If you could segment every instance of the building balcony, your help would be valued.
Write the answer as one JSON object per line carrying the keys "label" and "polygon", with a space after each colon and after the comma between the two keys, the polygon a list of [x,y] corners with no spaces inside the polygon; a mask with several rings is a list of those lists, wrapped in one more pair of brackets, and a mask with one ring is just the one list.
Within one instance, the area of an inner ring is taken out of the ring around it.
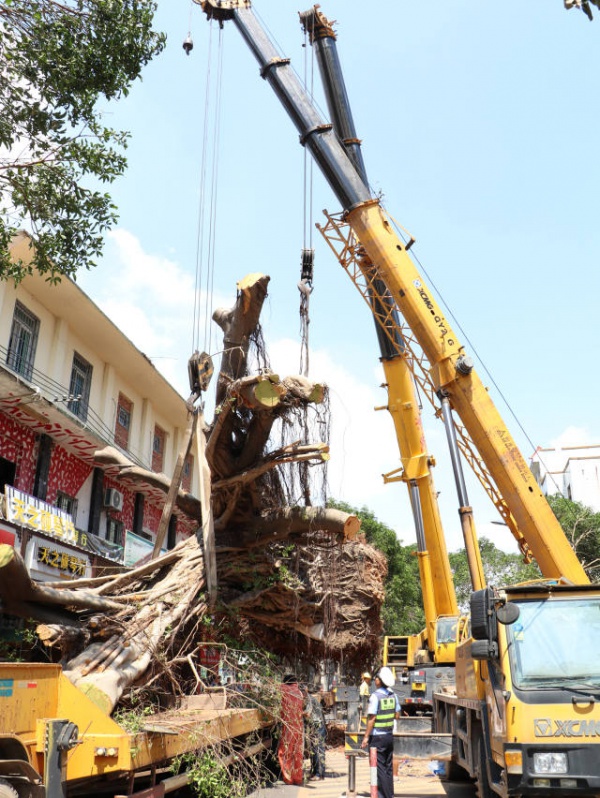
{"label": "building balcony", "polygon": [[[119,450],[136,465],[149,469],[151,464],[138,453],[130,449],[126,450],[119,445],[114,432],[88,403],[83,403],[81,397],[70,395],[68,388],[55,381],[42,372],[34,368],[27,370],[27,376],[13,370],[7,362],[8,350],[0,345],[0,410],[15,418],[21,423],[34,428],[39,426],[40,422],[51,425],[62,431],[64,439],[68,430],[72,430],[78,439],[85,438],[96,449],[109,445]],[[61,444],[69,450],[68,440],[61,440]],[[81,457],[81,450],[79,445],[76,452]]]}

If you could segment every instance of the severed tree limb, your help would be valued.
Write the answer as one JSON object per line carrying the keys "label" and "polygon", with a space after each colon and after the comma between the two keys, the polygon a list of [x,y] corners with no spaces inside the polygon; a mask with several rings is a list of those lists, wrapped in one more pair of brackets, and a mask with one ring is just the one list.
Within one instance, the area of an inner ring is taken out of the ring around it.
{"label": "severed tree limb", "polygon": [[329,458],[324,455],[327,453],[318,443],[315,447],[310,447],[312,451],[299,454],[295,454],[291,452],[276,459],[271,459],[265,460],[255,467],[242,472],[228,478],[217,481],[212,485],[215,491],[225,488],[231,487],[239,483],[246,484],[255,482],[258,477],[284,463],[295,462],[308,462],[312,461],[323,462]]}
{"label": "severed tree limb", "polygon": [[114,636],[107,641],[90,645],[81,654],[70,661],[65,669],[65,675],[95,703],[110,714],[126,688],[138,679],[147,669],[158,646],[168,629],[177,626],[181,618],[188,614],[192,603],[198,591],[198,585],[194,583],[180,599],[171,605],[161,602],[148,603],[137,613],[134,625],[127,628],[121,636]]}
{"label": "severed tree limb", "polygon": [[36,627],[36,634],[45,647],[50,648],[56,647],[60,649],[63,657],[67,656],[87,643],[90,637],[90,632],[86,629],[79,627],[72,627],[56,624],[41,624]]}
{"label": "severed tree limb", "polygon": [[283,540],[294,534],[306,533],[313,529],[335,535],[339,535],[345,540],[353,540],[359,532],[361,523],[357,517],[332,508],[310,507],[287,507],[273,511],[257,519],[242,529],[232,530],[220,535],[218,553],[227,550],[246,550],[265,546],[273,542]]}
{"label": "severed tree limb", "polygon": [[13,547],[7,544],[0,544],[0,598],[7,609],[12,608],[22,602],[26,602],[31,609],[37,604],[60,605],[66,607],[73,607],[86,608],[102,611],[117,610],[122,608],[122,604],[112,599],[102,598],[83,591],[68,589],[58,590],[33,581],[21,556]]}
{"label": "severed tree limb", "polygon": [[[213,314],[213,319],[223,331],[224,349],[221,365],[221,373],[234,380],[244,375],[246,371],[248,349],[251,336],[257,328],[264,301],[267,295],[267,288],[270,280],[268,276],[257,273],[253,273],[245,277],[237,283],[238,292],[235,305],[230,309],[217,309]],[[225,400],[226,382],[220,378],[217,385],[216,402],[217,408]]]}
{"label": "severed tree limb", "polygon": [[[133,482],[144,482],[167,493],[171,485],[171,479],[164,474],[150,471],[134,464],[119,451],[110,445],[94,452],[94,461],[101,466],[115,466],[119,468],[119,477],[128,479]],[[201,505],[199,500],[191,494],[179,489],[175,498],[175,504],[183,513],[197,522],[201,522]]]}
{"label": "severed tree limb", "polygon": [[[162,568],[175,562],[181,558],[182,554],[181,550],[186,546],[185,540],[159,558],[146,562],[142,565],[115,576],[111,575],[70,581],[68,586],[73,589],[91,588],[96,589],[99,594],[105,588],[113,592],[123,586],[155,572]],[[64,582],[51,582],[45,583],[47,587],[64,587]]]}
{"label": "severed tree limb", "polygon": [[[210,434],[206,454],[213,474],[215,490],[221,486],[220,481],[238,474],[256,463],[266,447],[274,424],[278,417],[285,414],[292,406],[296,406],[323,402],[326,388],[318,383],[313,383],[303,377],[289,377],[281,381],[273,372],[257,376],[247,376],[228,382],[226,396],[217,412],[215,424]],[[219,506],[217,515],[222,514]]]}

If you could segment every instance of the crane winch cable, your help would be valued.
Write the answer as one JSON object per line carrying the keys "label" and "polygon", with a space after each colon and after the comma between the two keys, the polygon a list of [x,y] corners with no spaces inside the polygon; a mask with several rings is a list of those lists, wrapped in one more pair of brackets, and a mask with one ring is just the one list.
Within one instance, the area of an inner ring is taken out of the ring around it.
{"label": "crane winch cable", "polygon": [[[303,246],[301,254],[301,275],[298,284],[300,295],[300,335],[301,339],[299,373],[304,376],[308,376],[309,370],[309,333],[310,317],[309,313],[310,295],[313,289],[314,263],[313,230],[314,225],[313,208],[313,169],[314,163],[305,147],[303,153]],[[309,33],[305,28],[304,39],[304,82],[307,87],[310,79],[310,97],[314,96],[314,55],[313,48],[309,46]]]}
{"label": "crane winch cable", "polygon": [[212,54],[212,37],[213,27],[209,25],[209,45],[207,51],[207,63],[204,105],[204,115],[199,183],[200,187],[198,203],[196,226],[195,280],[194,293],[194,307],[192,327],[192,336],[191,351],[198,351],[200,316],[200,293],[203,277],[204,234],[205,196],[207,157],[208,127],[209,116]]}
{"label": "crane winch cable", "polygon": [[212,348],[212,320],[214,285],[218,199],[218,178],[219,170],[221,111],[222,105],[222,75],[224,40],[222,30],[219,28],[219,39],[215,104],[215,112],[213,132],[212,151],[211,194],[209,224],[208,257],[208,264],[206,286],[205,319],[205,350],[210,352]]}
{"label": "crane winch cable", "polygon": [[214,54],[213,39],[214,26],[211,24],[207,54],[207,61],[204,106],[204,113],[197,222],[194,305],[192,336],[192,351],[198,351],[200,347],[202,320],[204,320],[203,349],[209,353],[212,348],[212,319],[218,198],[217,193],[219,164],[220,122],[221,113],[223,46],[223,34],[219,28],[216,62],[216,69],[213,69]]}

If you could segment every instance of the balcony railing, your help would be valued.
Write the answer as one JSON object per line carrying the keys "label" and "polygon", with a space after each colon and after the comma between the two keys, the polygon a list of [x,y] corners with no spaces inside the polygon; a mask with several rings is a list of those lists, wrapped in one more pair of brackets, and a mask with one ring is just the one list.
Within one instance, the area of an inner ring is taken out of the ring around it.
{"label": "balcony railing", "polygon": [[88,430],[103,442],[120,450],[134,463],[144,468],[150,468],[150,463],[139,454],[130,449],[125,450],[116,441],[114,431],[106,424],[98,413],[88,403],[87,408],[87,418],[83,418],[69,409],[69,404],[74,407],[78,397],[71,396],[67,388],[33,367],[29,378],[12,369],[7,362],[8,350],[0,344],[0,367],[16,377],[18,381],[35,391],[37,389],[42,397],[84,430]]}

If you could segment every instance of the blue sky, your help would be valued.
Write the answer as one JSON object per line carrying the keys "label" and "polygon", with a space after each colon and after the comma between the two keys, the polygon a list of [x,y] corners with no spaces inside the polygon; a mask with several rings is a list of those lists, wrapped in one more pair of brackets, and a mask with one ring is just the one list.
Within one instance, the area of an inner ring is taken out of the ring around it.
{"label": "blue sky", "polygon": [[[415,253],[454,319],[453,323],[527,459],[535,447],[562,442],[600,443],[597,406],[600,392],[595,331],[600,279],[600,227],[597,222],[599,171],[597,136],[600,16],[591,24],[579,10],[565,11],[561,0],[509,0],[501,3],[431,0],[427,3],[386,0],[369,4],[353,0],[322,0],[321,11],[337,22],[338,48],[370,181],[395,219],[416,237]],[[272,276],[262,322],[273,365],[281,374],[298,372],[300,250],[304,244],[304,154],[294,127],[268,85],[260,78],[254,58],[231,23],[219,34],[193,2],[159,0],[157,26],[168,33],[168,46],[126,98],[103,109],[109,124],[132,132],[127,173],[111,190],[120,212],[120,225],[107,239],[105,256],[96,271],[79,275],[78,283],[184,393],[187,389],[186,363],[193,346],[194,293],[205,113],[214,118],[213,104],[205,99],[208,70],[214,81],[219,51],[223,63],[215,213],[213,307],[233,304],[236,280],[257,270]],[[329,468],[330,496],[368,507],[407,544],[415,539],[404,485],[382,485],[381,474],[399,466],[391,419],[372,408],[386,404],[374,330],[368,309],[316,231],[312,233],[316,254],[310,333],[312,377],[329,381],[333,403],[332,460]],[[310,73],[297,13],[309,7],[284,0],[256,0],[253,6],[299,74]],[[423,413],[429,449],[439,463],[434,474],[450,549],[461,546],[460,530],[443,429],[425,405]],[[512,551],[512,538],[494,524],[496,513],[477,485],[468,483],[479,531]],[[322,221],[321,209],[340,210],[317,169],[313,173],[313,221]],[[206,341],[202,322],[200,344],[214,352],[222,347],[218,328]],[[195,45],[187,58],[181,45],[190,28]],[[498,396],[493,380],[510,405],[510,412]]]}

